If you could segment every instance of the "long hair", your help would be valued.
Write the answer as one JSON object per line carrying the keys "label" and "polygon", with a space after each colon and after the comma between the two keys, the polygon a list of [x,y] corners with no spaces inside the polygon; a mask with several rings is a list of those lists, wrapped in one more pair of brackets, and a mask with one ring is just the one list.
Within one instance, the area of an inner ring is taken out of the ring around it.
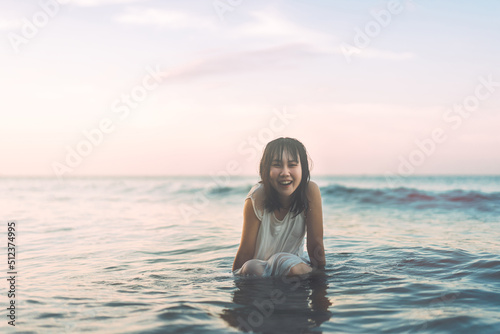
{"label": "long hair", "polygon": [[272,162],[276,159],[282,161],[283,152],[286,150],[293,159],[299,161],[302,169],[302,178],[300,183],[296,190],[291,194],[291,205],[290,210],[296,216],[303,211],[307,212],[309,205],[306,193],[308,184],[310,177],[309,165],[307,152],[304,145],[295,138],[281,137],[269,142],[266,146],[260,164],[259,173],[261,178],[261,182],[264,186],[265,196],[264,207],[270,212],[282,208],[277,191],[270,185],[270,171]]}

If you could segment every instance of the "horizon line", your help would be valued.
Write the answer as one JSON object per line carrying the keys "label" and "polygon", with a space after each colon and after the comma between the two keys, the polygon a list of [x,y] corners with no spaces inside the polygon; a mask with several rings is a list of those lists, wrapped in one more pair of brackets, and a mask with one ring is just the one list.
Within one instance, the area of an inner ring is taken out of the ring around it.
{"label": "horizon line", "polygon": [[[93,174],[71,175],[60,177],[53,175],[39,175],[35,174],[19,175],[10,175],[6,174],[4,175],[0,174],[0,178],[48,178],[61,179],[84,178],[160,178],[164,177],[167,178],[180,177],[178,178],[187,177],[187,178],[194,177],[220,177],[219,175],[201,174],[156,174],[152,175],[136,174]],[[405,175],[388,175],[373,173],[343,174],[335,174],[320,174],[312,176],[311,179],[315,177],[395,177],[399,177],[403,178],[412,177],[430,177],[437,176],[435,177],[452,176],[456,177],[463,176],[467,177],[476,176],[500,176],[500,174],[478,174],[470,173],[472,174],[454,173],[437,173]],[[230,177],[253,177],[260,178],[258,174],[242,174],[238,175],[227,175]]]}

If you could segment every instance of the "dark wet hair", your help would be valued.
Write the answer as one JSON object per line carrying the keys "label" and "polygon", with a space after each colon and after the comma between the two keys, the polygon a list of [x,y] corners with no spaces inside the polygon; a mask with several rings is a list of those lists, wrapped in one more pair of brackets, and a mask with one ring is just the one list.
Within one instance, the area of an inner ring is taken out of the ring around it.
{"label": "dark wet hair", "polygon": [[310,177],[309,165],[307,152],[304,145],[295,138],[281,137],[269,142],[265,147],[261,161],[259,170],[261,181],[264,185],[265,197],[264,205],[266,210],[270,212],[282,208],[277,191],[270,185],[270,171],[272,162],[276,159],[282,162],[282,157],[285,150],[290,154],[293,159],[299,161],[302,169],[302,178],[298,187],[291,196],[291,205],[290,210],[295,216],[299,214],[303,211],[307,212],[309,205],[306,192]]}

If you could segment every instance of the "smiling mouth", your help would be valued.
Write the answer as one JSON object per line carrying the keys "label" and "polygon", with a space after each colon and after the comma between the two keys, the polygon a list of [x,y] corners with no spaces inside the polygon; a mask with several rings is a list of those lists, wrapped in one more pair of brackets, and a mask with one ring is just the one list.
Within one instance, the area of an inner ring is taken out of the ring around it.
{"label": "smiling mouth", "polygon": [[278,183],[281,185],[286,186],[290,185],[292,182],[293,181],[279,181]]}

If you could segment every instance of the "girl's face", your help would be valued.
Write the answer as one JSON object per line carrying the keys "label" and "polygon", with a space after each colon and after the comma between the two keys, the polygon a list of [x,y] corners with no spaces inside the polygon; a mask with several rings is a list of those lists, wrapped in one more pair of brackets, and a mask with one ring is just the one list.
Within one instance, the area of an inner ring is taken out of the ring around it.
{"label": "girl's face", "polygon": [[302,178],[302,168],[299,160],[293,160],[293,157],[285,150],[282,156],[282,162],[276,159],[272,161],[270,171],[270,185],[279,193],[281,200],[287,200],[299,186]]}

